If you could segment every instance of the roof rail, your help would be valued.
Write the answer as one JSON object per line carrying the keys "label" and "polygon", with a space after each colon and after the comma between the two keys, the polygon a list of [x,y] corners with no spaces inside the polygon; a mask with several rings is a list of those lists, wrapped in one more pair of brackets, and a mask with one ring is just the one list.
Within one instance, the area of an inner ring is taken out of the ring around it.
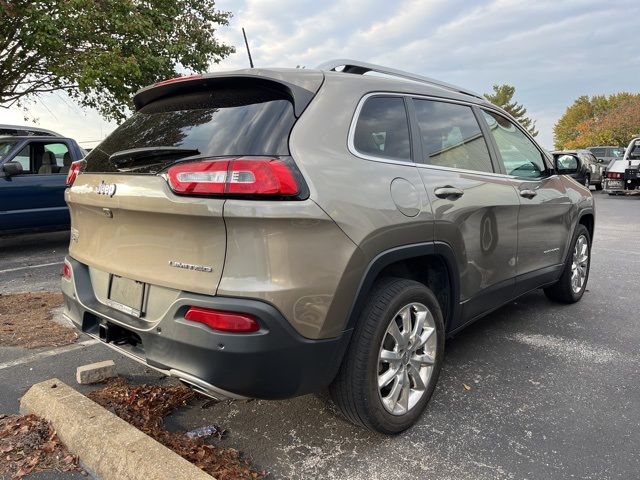
{"label": "roof rail", "polygon": [[483,99],[483,96],[470,90],[427,77],[400,70],[390,68],[378,65],[354,60],[344,59],[329,60],[315,67],[320,70],[331,71],[338,71],[337,67],[344,67],[341,71],[345,73],[358,74],[363,75],[368,72],[374,72],[401,78],[413,81],[437,86],[460,93]]}

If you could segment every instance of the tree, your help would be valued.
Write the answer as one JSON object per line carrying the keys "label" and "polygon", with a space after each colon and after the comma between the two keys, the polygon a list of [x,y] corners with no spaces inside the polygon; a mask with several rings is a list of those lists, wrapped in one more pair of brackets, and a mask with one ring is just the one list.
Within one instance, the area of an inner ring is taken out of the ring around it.
{"label": "tree", "polygon": [[556,149],[567,149],[584,148],[596,145],[626,145],[632,137],[640,132],[640,94],[633,94],[622,92],[613,95],[583,96],[576,99],[554,126],[554,141]]}
{"label": "tree", "polygon": [[484,94],[485,98],[494,104],[504,109],[511,115],[534,137],[538,135],[538,132],[535,127],[535,121],[526,116],[527,109],[522,105],[512,100],[515,94],[515,87],[507,84],[496,85],[493,86],[493,94]]}
{"label": "tree", "polygon": [[217,63],[234,51],[233,47],[218,41],[214,34],[217,26],[227,24],[232,13],[216,10],[214,0],[0,0],[0,106],[7,108],[14,105],[20,106],[46,92],[64,91],[82,105],[95,108],[107,119],[122,120],[131,106],[131,95],[142,87],[163,79],[174,77],[185,71],[205,72],[211,63]]}

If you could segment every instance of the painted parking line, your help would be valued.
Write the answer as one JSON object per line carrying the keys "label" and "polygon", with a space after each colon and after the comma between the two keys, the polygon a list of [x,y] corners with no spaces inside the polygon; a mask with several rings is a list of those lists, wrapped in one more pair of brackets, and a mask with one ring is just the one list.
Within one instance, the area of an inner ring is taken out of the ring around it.
{"label": "painted parking line", "polygon": [[28,266],[13,268],[2,270],[0,270],[0,274],[18,271],[26,269],[40,268],[45,267],[57,265],[61,265],[64,263],[62,262],[51,262],[53,263],[48,263]]}
{"label": "painted parking line", "polygon": [[26,364],[45,358],[51,357],[77,350],[82,348],[100,343],[100,341],[93,339],[85,341],[37,353],[30,355],[11,361],[3,363],[0,363],[0,370],[6,369]]}

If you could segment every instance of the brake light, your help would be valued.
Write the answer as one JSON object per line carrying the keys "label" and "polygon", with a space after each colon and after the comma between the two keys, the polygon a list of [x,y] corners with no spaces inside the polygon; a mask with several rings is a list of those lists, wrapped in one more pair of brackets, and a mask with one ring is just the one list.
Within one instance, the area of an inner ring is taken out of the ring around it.
{"label": "brake light", "polygon": [[225,332],[236,333],[249,333],[258,331],[260,328],[258,323],[254,317],[247,314],[244,314],[214,310],[197,307],[190,307],[184,317],[186,320],[204,324],[212,329]]}
{"label": "brake light", "polygon": [[72,274],[71,265],[65,260],[63,264],[62,271],[62,277],[66,279],[70,280]]}
{"label": "brake light", "polygon": [[244,157],[242,158],[180,163],[169,168],[167,173],[170,186],[175,193],[189,195],[224,195],[232,196],[236,195],[279,196],[296,196],[300,190],[291,167],[282,160],[274,158],[254,158]]}
{"label": "brake light", "polygon": [[619,179],[623,178],[623,174],[618,172],[607,172],[606,177],[607,175],[607,178],[615,179]]}
{"label": "brake light", "polygon": [[194,80],[202,77],[202,75],[200,74],[193,74],[191,75],[181,76],[168,79],[155,83],[154,86],[158,86],[186,81]]}
{"label": "brake light", "polygon": [[71,187],[80,173],[84,164],[84,160],[78,160],[80,161],[73,162],[70,167],[67,175],[66,182],[67,187]]}

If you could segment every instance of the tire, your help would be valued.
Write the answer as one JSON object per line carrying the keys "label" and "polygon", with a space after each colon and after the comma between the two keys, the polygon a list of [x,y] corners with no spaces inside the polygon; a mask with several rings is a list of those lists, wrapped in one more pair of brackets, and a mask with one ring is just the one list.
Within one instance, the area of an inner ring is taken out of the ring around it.
{"label": "tire", "polygon": [[584,188],[590,189],[590,176],[586,174],[583,184],[586,187]]}
{"label": "tire", "polygon": [[[373,288],[357,322],[350,345],[337,376],[329,388],[331,398],[344,416],[353,423],[384,434],[397,434],[412,426],[423,412],[434,390],[441,368],[444,349],[444,332],[443,315],[435,295],[423,284],[410,280],[388,277],[378,281]],[[414,346],[408,345],[405,350],[404,323],[401,316],[402,312],[408,313],[411,337]],[[419,337],[415,335],[419,317],[424,319],[424,329]],[[394,355],[388,361],[379,358],[384,349],[385,355]],[[382,388],[378,388],[379,377],[388,383]],[[394,394],[400,392],[394,405]],[[430,357],[431,362],[425,361]],[[423,342],[423,346],[416,349]]]}
{"label": "tire", "polygon": [[[545,294],[549,299],[563,303],[575,303],[581,299],[585,291],[588,279],[590,267],[591,239],[587,227],[578,223],[562,274],[557,283],[544,289]],[[583,261],[578,261],[582,256],[576,257],[577,248],[578,250],[583,243],[586,247],[586,259]],[[578,282],[573,283],[572,278],[574,267],[576,263],[581,267],[577,269],[581,280],[578,289]],[[580,272],[584,272],[583,277]]]}
{"label": "tire", "polygon": [[600,183],[595,184],[595,187],[596,191],[601,191],[603,189],[603,185],[602,182],[598,182]]}

